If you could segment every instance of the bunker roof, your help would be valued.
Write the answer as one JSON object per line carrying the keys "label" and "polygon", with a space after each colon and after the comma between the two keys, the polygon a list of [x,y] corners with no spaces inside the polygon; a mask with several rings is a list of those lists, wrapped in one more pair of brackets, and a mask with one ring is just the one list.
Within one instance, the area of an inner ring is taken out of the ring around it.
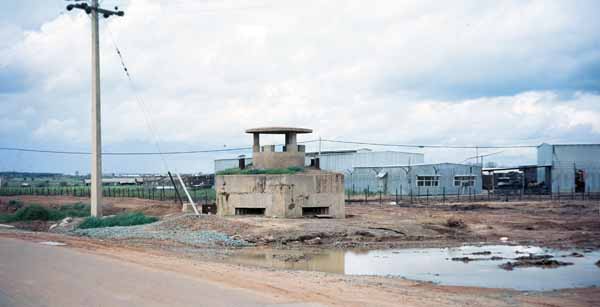
{"label": "bunker roof", "polygon": [[312,133],[312,129],[301,128],[289,127],[262,127],[258,128],[247,129],[246,132],[247,133],[272,134],[278,134],[295,133],[299,134],[306,133]]}

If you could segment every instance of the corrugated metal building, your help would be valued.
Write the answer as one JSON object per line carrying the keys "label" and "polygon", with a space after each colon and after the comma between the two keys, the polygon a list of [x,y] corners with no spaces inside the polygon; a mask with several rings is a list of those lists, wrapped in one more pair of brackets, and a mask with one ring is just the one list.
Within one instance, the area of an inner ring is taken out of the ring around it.
{"label": "corrugated metal building", "polygon": [[[235,168],[239,167],[239,162],[240,158],[228,158],[224,159],[215,159],[214,162],[214,168],[215,174],[220,171],[222,171],[228,169]],[[251,164],[252,162],[252,158],[245,157],[245,165]]]}
{"label": "corrugated metal building", "polygon": [[543,182],[550,186],[552,192],[600,192],[600,144],[585,144],[553,145],[544,143],[537,147],[538,182]]}
{"label": "corrugated metal building", "polygon": [[[324,170],[340,172],[348,176],[354,167],[363,166],[376,166],[395,165],[416,164],[425,162],[423,153],[415,153],[395,151],[372,151],[368,149],[360,149],[356,150],[322,151],[320,157],[320,168]],[[215,173],[226,169],[238,167],[238,163],[239,158],[234,158],[230,159],[219,159],[215,160]],[[318,156],[317,152],[306,153],[306,158],[305,165],[310,165],[310,161]],[[246,158],[246,165],[253,163],[251,158]]]}
{"label": "corrugated metal building", "polygon": [[[395,151],[372,151],[368,149],[361,149],[357,150],[329,151],[321,152],[320,157],[320,169],[339,172],[348,175],[355,167],[366,166],[377,166],[395,165],[416,164],[424,162],[424,154],[420,153],[416,153]],[[310,160],[316,158],[319,154],[317,153],[307,153],[306,158],[306,165],[310,165]]]}
{"label": "corrugated metal building", "polygon": [[461,194],[477,194],[481,193],[482,187],[481,166],[447,163],[434,164],[398,165],[381,167],[367,166],[355,167],[353,173],[346,175],[345,179],[347,188],[353,189],[355,193],[360,193],[368,189],[372,192],[380,191],[387,194],[418,195],[441,195],[445,193],[446,195]]}

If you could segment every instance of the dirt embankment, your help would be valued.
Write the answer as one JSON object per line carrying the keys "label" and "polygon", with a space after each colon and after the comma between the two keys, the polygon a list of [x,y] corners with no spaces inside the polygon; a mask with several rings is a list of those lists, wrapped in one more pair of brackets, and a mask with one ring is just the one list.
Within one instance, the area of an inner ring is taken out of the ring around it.
{"label": "dirt embankment", "polygon": [[[267,245],[279,248],[325,247],[348,248],[382,248],[455,245],[469,242],[498,243],[504,237],[511,242],[561,248],[565,247],[600,248],[600,204],[596,201],[560,201],[494,202],[435,204],[426,206],[418,205],[407,207],[388,205],[372,205],[352,204],[346,205],[347,219],[279,219],[251,216],[222,217],[205,215],[201,218],[190,216],[170,220],[172,216],[180,213],[180,207],[177,203],[130,198],[105,198],[104,214],[113,214],[126,211],[138,211],[150,215],[161,216],[166,220],[161,227],[190,230],[215,230],[260,245]],[[47,206],[57,206],[78,202],[88,202],[87,198],[34,196],[0,197],[0,214],[7,211],[2,208],[11,199],[17,199],[25,203],[35,203]],[[49,225],[45,225],[28,229],[43,231]]]}
{"label": "dirt embankment", "polygon": [[600,215],[598,211],[598,204],[591,202],[574,201],[570,202],[475,203],[443,205],[432,205],[425,207],[401,207],[386,205],[346,205],[347,219],[275,219],[260,217],[236,217],[222,218],[214,216],[200,219],[189,217],[178,221],[178,226],[196,230],[216,230],[262,245],[270,245],[281,248],[291,248],[309,245],[314,247],[367,248],[383,248],[421,246],[445,246],[470,242],[480,242],[497,243],[505,236],[507,241],[560,248],[565,247],[600,248]]}

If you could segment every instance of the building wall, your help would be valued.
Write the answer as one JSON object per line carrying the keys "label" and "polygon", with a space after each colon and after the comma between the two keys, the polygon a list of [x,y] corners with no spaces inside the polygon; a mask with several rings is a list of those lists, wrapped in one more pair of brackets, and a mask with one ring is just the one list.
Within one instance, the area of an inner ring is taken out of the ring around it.
{"label": "building wall", "polygon": [[302,217],[302,208],[311,207],[329,207],[329,215],[338,218],[345,218],[344,200],[344,176],[338,173],[322,172],[307,172],[290,175],[234,175],[216,176],[215,186],[217,197],[217,214],[223,216],[235,215],[237,208],[265,208],[265,216],[291,218]]}
{"label": "building wall", "polygon": [[[482,185],[481,169],[479,166],[445,163],[440,164],[435,164],[404,166],[372,167],[359,167],[355,168],[351,175],[346,175],[346,189],[354,189],[354,192],[362,193],[367,188],[373,192],[380,191],[386,194],[395,194],[397,189],[398,194],[407,195],[427,195],[457,194],[481,193]],[[417,181],[417,176],[435,176],[439,176],[438,186],[418,186]],[[454,182],[455,176],[474,176],[475,181],[473,187],[455,186]]]}
{"label": "building wall", "polygon": [[320,164],[321,169],[330,171],[334,171],[346,173],[350,171],[355,167],[368,166],[374,166],[403,165],[423,163],[424,161],[424,155],[421,153],[413,153],[390,151],[366,151],[362,152],[337,153],[325,153],[321,155]]}
{"label": "building wall", "polygon": [[[354,167],[363,166],[376,166],[399,165],[417,164],[425,162],[423,153],[414,153],[391,151],[340,151],[338,152],[323,152],[321,155],[320,166],[322,170],[338,172],[348,175]],[[238,159],[221,159],[215,160],[215,173],[226,169],[238,167]],[[310,165],[310,159],[316,157],[317,153],[306,153],[305,165]],[[252,163],[252,158],[246,158],[246,165]]]}
{"label": "building wall", "polygon": [[[600,192],[600,144],[588,145],[583,144],[577,145],[557,145],[543,144],[538,147],[538,165],[543,166],[551,166],[550,172],[552,192],[572,192],[575,188],[575,174],[576,170],[584,170],[585,188],[585,192]],[[544,181],[546,174],[544,169],[538,170],[538,181]]]}
{"label": "building wall", "polygon": [[257,169],[269,169],[278,168],[299,167],[303,167],[305,160],[305,153],[296,151],[297,152],[283,152],[266,151],[262,152],[253,152],[253,167]]}

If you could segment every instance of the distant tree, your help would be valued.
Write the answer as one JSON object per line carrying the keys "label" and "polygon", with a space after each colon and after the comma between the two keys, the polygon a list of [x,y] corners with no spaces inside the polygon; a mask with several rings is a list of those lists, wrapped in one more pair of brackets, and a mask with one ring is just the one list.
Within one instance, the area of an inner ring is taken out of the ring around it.
{"label": "distant tree", "polygon": [[36,183],[36,185],[34,186],[39,187],[48,187],[49,185],[49,181],[43,181]]}

